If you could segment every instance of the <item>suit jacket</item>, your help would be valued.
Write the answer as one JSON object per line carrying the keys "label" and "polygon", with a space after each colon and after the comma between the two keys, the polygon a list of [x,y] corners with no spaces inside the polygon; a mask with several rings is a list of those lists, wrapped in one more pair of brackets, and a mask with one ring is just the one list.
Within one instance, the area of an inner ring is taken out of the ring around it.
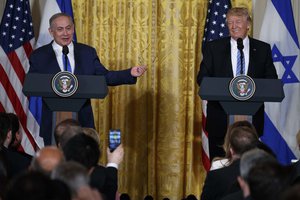
{"label": "suit jacket", "polygon": [[[105,68],[101,63],[98,57],[95,49],[91,47],[84,44],[78,43],[74,43],[74,51],[75,67],[74,74],[79,75],[101,75],[105,76],[106,81],[109,86],[112,86],[124,84],[136,84],[136,77],[131,76],[130,69],[123,70],[117,71],[110,71]],[[30,65],[29,73],[51,74],[55,74],[61,71],[61,70],[57,61],[55,53],[52,47],[52,42],[44,46],[43,46],[32,52],[29,59]],[[52,115],[52,113],[43,101],[42,116],[42,120],[41,124],[40,135],[44,138],[45,144],[51,144]],[[90,127],[94,128],[94,120],[90,100],[89,99],[81,109],[78,114],[78,119],[83,127]]]}
{"label": "suit jacket", "polygon": [[28,170],[29,167],[32,159],[32,156],[28,155],[29,154],[19,152],[9,148],[1,147],[0,146],[1,157],[3,157],[4,161],[7,166],[8,176],[10,178],[12,178],[21,173],[27,170]]}
{"label": "suit jacket", "polygon": [[[226,37],[221,39],[212,41],[207,43],[203,50],[203,59],[200,66],[200,70],[197,77],[197,82],[200,87],[203,77],[226,77],[233,78],[233,73],[231,59],[231,52],[230,37]],[[266,43],[249,37],[249,65],[247,75],[253,78],[261,78],[278,79],[275,67],[273,63],[271,50],[270,45]],[[209,101],[207,107],[207,114],[206,129],[209,133],[209,136],[216,137],[224,137],[226,132],[227,126],[227,116],[225,112],[219,103],[215,101]],[[256,128],[259,135],[262,135],[263,131],[264,121],[264,107],[263,105],[253,117],[253,124]],[[218,124],[216,127],[216,123]]]}
{"label": "suit jacket", "polygon": [[243,193],[243,191],[241,190],[238,191],[233,193],[231,193],[223,197],[221,200],[244,200]]}
{"label": "suit jacket", "polygon": [[115,200],[116,193],[118,188],[118,178],[117,174],[118,172],[116,168],[112,167],[104,167],[99,165],[95,167],[90,176],[90,184],[92,187],[97,189],[101,194],[105,195],[105,199],[110,200]]}
{"label": "suit jacket", "polygon": [[291,172],[291,183],[292,185],[299,184],[300,182],[300,160],[299,160],[296,162],[291,164],[292,171]]}
{"label": "suit jacket", "polygon": [[239,170],[240,166],[240,161],[239,159],[235,161],[230,165],[229,166],[214,170],[208,172],[205,180],[201,196],[201,200],[216,200],[220,199],[230,193],[231,193],[235,192],[239,190],[235,185],[237,178],[240,174]]}

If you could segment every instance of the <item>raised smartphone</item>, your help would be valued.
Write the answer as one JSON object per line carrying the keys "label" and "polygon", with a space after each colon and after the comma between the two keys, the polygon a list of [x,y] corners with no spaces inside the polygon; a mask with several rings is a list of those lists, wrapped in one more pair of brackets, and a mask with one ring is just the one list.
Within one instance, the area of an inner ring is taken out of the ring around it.
{"label": "raised smartphone", "polygon": [[113,129],[109,130],[109,148],[112,153],[121,143],[121,133],[120,129]]}

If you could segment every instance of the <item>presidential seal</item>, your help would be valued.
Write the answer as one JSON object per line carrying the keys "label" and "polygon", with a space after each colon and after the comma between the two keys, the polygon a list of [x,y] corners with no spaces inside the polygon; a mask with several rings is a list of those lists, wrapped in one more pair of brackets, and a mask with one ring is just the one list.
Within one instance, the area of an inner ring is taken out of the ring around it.
{"label": "presidential seal", "polygon": [[240,101],[245,101],[249,99],[254,95],[256,88],[254,80],[250,77],[246,75],[241,75],[234,77],[230,82],[229,87],[230,95],[231,93],[232,97]]}
{"label": "presidential seal", "polygon": [[77,91],[78,87],[78,81],[77,77],[73,74],[67,71],[63,71],[54,75],[54,76],[52,79],[52,88],[53,90],[58,96],[63,97],[69,97],[71,96]]}

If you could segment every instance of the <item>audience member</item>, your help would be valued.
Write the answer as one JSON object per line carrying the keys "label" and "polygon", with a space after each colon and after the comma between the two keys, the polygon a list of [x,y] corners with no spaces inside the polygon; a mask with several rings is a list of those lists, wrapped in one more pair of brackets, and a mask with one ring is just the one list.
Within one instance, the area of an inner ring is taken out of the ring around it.
{"label": "audience member", "polygon": [[65,184],[58,181],[52,181],[50,178],[43,174],[38,172],[28,171],[30,172],[23,173],[13,179],[8,185],[4,200],[19,200],[23,199],[30,200],[71,200],[70,190]]}
{"label": "audience member", "polygon": [[38,151],[35,155],[31,162],[30,169],[30,170],[37,171],[38,171],[48,176],[50,176],[51,173],[54,168],[61,163],[65,161],[64,155],[60,149],[54,146],[46,146]]}
{"label": "audience member", "polygon": [[233,192],[238,191],[239,188],[234,188],[233,186],[236,180],[239,175],[240,158],[244,152],[249,151],[247,150],[253,149],[258,142],[258,138],[255,131],[253,129],[246,127],[237,127],[232,130],[232,133],[229,141],[231,154],[234,161],[228,166],[223,168],[211,171],[208,172],[204,184],[201,196],[202,200],[220,199],[229,193]]}
{"label": "audience member", "polygon": [[89,178],[88,171],[85,167],[78,163],[73,161],[68,161],[62,163],[56,167],[53,171],[51,175],[52,179],[55,179],[60,180],[66,184],[67,184],[71,191],[72,199],[75,200],[100,200],[102,199],[100,193],[96,190],[92,189],[89,185]]}
{"label": "audience member", "polygon": [[144,198],[144,200],[153,200],[153,197],[150,195],[146,195]]}
{"label": "audience member", "polygon": [[120,200],[130,200],[131,199],[129,195],[130,194],[124,193],[123,192],[120,196]]}
{"label": "audience member", "polygon": [[78,162],[84,166],[89,170],[91,179],[90,184],[93,188],[98,188],[99,192],[105,195],[108,200],[114,200],[115,198],[118,186],[117,169],[123,158],[124,150],[121,144],[115,151],[111,152],[107,149],[107,153],[108,163],[106,167],[97,164],[100,157],[100,152],[99,147],[97,143],[93,138],[82,133],[77,135],[70,139],[67,143],[63,148],[63,151],[67,160],[72,160]]}
{"label": "audience member", "polygon": [[248,198],[246,197],[250,196],[250,190],[247,182],[249,175],[249,171],[255,166],[261,163],[268,162],[272,162],[276,163],[277,161],[273,155],[260,149],[254,149],[247,152],[242,156],[240,164],[240,176],[238,177],[238,181],[242,191],[240,194],[245,198]]}
{"label": "audience member", "polygon": [[197,200],[196,196],[192,194],[191,194],[187,196],[186,199],[187,200]]}
{"label": "audience member", "polygon": [[[249,171],[252,167],[259,163],[264,162],[277,162],[276,157],[273,153],[266,145],[259,141],[255,148],[244,153],[241,158],[240,165],[240,175],[238,178],[238,184],[239,184],[241,188],[245,190],[245,198],[247,197],[248,199],[250,193],[249,188],[245,180],[247,179]],[[244,199],[243,191],[239,189],[239,191],[232,193],[229,194],[223,198],[221,199],[224,200],[240,200]]]}
{"label": "audience member", "polygon": [[22,134],[19,130],[20,125],[19,124],[19,119],[17,115],[13,113],[7,113],[8,118],[9,116],[10,122],[10,127],[12,134],[12,141],[9,146],[10,148],[17,149],[20,147],[22,139]]}
{"label": "audience member", "polygon": [[8,113],[0,113],[0,145],[1,153],[6,161],[7,165],[8,173],[8,177],[10,178],[27,169],[30,164],[32,157],[26,154],[22,153],[19,152],[13,149],[9,148],[10,145],[13,141],[12,131],[11,129],[10,120],[7,114]]}
{"label": "audience member", "polygon": [[237,127],[248,127],[251,129],[257,134],[254,126],[250,122],[245,120],[246,121],[239,121],[235,122],[228,127],[225,137],[223,147],[225,153],[225,157],[217,157],[213,159],[210,170],[214,170],[217,169],[230,165],[233,161],[232,156],[230,150],[230,145],[229,141],[232,133],[232,130]]}
{"label": "audience member", "polygon": [[[297,160],[292,160],[292,165],[291,163],[292,169],[292,183],[291,183],[292,185],[299,184],[300,184],[300,161],[299,159]],[[299,150],[300,150],[300,131],[299,131],[296,136],[296,138]]]}
{"label": "audience member", "polygon": [[0,199],[3,199],[4,192],[6,188],[6,186],[8,182],[8,175],[7,164],[3,156],[1,150],[0,153]]}
{"label": "audience member", "polygon": [[12,140],[12,133],[10,129],[10,120],[7,114],[7,113],[0,112],[0,143],[2,150],[4,146],[7,149]]}
{"label": "audience member", "polygon": [[[82,128],[80,124],[77,120],[73,119],[66,119],[57,124],[54,130],[54,136],[56,144],[59,148],[61,145],[61,143],[65,144],[68,140],[69,139],[77,133],[78,133],[82,132]],[[62,136],[65,131],[66,133],[63,138]]]}
{"label": "audience member", "polygon": [[285,190],[280,197],[280,200],[300,200],[300,185],[298,184],[295,185]]}
{"label": "audience member", "polygon": [[84,127],[83,128],[83,133],[93,138],[98,144],[99,146],[100,144],[100,139],[99,134],[94,128]]}
{"label": "audience member", "polygon": [[290,166],[282,166],[277,162],[264,162],[256,165],[250,169],[247,180],[250,190],[250,195],[252,199],[259,200],[277,200],[283,192],[290,184],[291,178],[290,174],[291,170]]}

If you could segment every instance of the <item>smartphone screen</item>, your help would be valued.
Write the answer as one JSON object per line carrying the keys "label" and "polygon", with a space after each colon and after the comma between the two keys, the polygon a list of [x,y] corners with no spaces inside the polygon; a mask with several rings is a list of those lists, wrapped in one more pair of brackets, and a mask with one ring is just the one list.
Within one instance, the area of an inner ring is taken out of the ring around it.
{"label": "smartphone screen", "polygon": [[114,130],[109,130],[109,148],[111,152],[113,151],[120,145],[121,141],[121,133],[120,129],[116,129]]}

